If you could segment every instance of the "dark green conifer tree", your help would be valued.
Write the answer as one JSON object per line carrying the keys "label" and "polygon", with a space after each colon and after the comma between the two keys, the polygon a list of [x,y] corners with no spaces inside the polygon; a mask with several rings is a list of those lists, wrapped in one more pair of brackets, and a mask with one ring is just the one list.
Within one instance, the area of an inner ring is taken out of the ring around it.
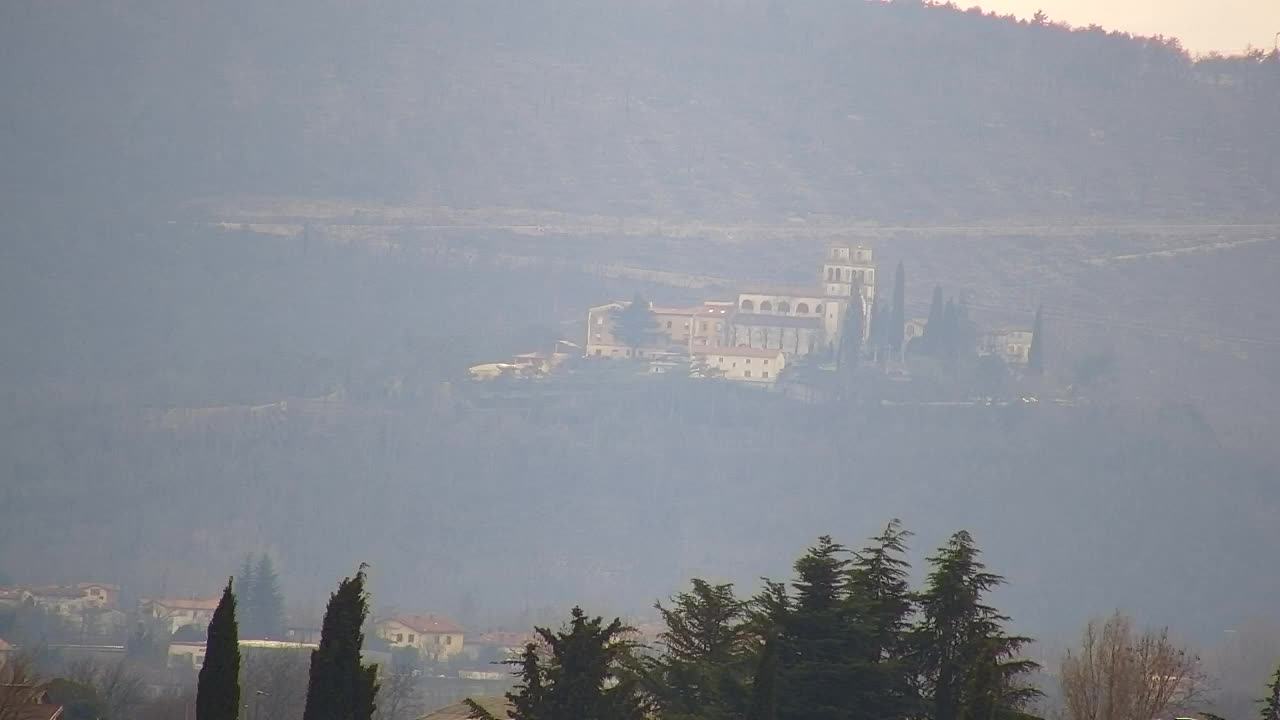
{"label": "dark green conifer tree", "polygon": [[925,354],[936,355],[942,346],[941,339],[946,334],[945,323],[945,305],[941,286],[937,285],[934,290],[929,313],[923,335],[920,339],[920,350]]}
{"label": "dark green conifer tree", "polygon": [[920,598],[921,620],[913,634],[921,678],[932,720],[977,720],[986,712],[988,718],[1021,715],[1026,705],[1040,693],[1023,682],[1026,675],[1038,667],[1037,663],[1017,658],[1019,651],[1030,639],[1005,634],[1003,626],[1009,619],[984,603],[985,594],[1003,582],[1002,577],[988,572],[978,558],[979,552],[970,534],[962,531],[953,535],[945,546],[929,559],[932,569]]}
{"label": "dark green conifer tree", "polygon": [[1268,687],[1268,693],[1266,697],[1259,701],[1262,706],[1260,713],[1260,720],[1280,720],[1280,667],[1277,668]]}
{"label": "dark green conifer tree", "polygon": [[868,717],[870,695],[875,690],[867,685],[867,630],[858,622],[850,602],[849,589],[849,560],[845,548],[824,535],[796,564],[795,597],[784,605],[778,636],[778,717],[783,720],[818,720]]}
{"label": "dark green conifer tree", "polygon": [[905,272],[903,263],[899,261],[896,269],[892,311],[889,332],[889,345],[894,352],[899,354],[904,350],[903,346],[905,326]]}
{"label": "dark green conifer tree", "polygon": [[259,561],[253,572],[253,582],[251,596],[254,624],[252,637],[269,639],[282,637],[284,630],[284,600],[279,588],[279,579],[269,556],[265,553],[260,556]]}
{"label": "dark green conifer tree", "polygon": [[621,310],[615,312],[613,317],[614,325],[613,331],[616,337],[630,348],[634,357],[640,349],[651,345],[660,334],[652,311],[648,302],[640,293],[636,293],[631,303]]}
{"label": "dark green conifer tree", "polygon": [[1032,340],[1028,355],[1028,372],[1034,375],[1041,375],[1044,371],[1044,342],[1042,332],[1043,328],[1042,317],[1042,307],[1037,307],[1032,332]]}
{"label": "dark green conifer tree", "polygon": [[240,690],[239,681],[240,659],[236,615],[236,598],[230,578],[221,599],[212,617],[208,628],[205,661],[199,673],[196,706],[196,720],[237,720],[240,708]]}
{"label": "dark green conifer tree", "polygon": [[750,666],[746,625],[747,609],[745,603],[735,597],[732,584],[713,585],[695,577],[691,590],[673,596],[671,607],[655,604],[667,628],[658,638],[664,652],[650,662],[650,692],[658,703],[664,718],[736,718],[741,716],[747,676]]}
{"label": "dark green conifer tree", "polygon": [[[543,628],[535,628],[551,656],[543,660],[536,645],[530,644],[519,662],[521,683],[507,698],[514,704],[510,720],[559,720],[563,719],[620,720],[641,720],[646,717],[646,709],[633,663],[634,643],[625,638],[631,630],[616,619],[606,627],[601,617],[589,618],[580,608],[574,607],[568,629],[556,632]],[[472,717],[481,720],[498,720],[477,703],[468,702]]]}
{"label": "dark green conifer tree", "polygon": [[370,720],[374,711],[377,690],[376,665],[362,665],[363,625],[368,615],[368,597],[365,587],[365,567],[363,563],[354,578],[345,578],[330,598],[322,625],[320,645],[312,654],[308,687],[303,716],[304,720]]}
{"label": "dark green conifer tree", "polygon": [[893,519],[881,534],[872,539],[872,544],[855,553],[849,576],[850,602],[866,632],[865,657],[868,664],[868,683],[874,690],[870,695],[874,716],[887,720],[914,716],[920,708],[919,698],[910,680],[911,674],[909,630],[915,603],[908,579],[909,563],[905,560],[906,542],[911,533],[902,528],[900,521]]}

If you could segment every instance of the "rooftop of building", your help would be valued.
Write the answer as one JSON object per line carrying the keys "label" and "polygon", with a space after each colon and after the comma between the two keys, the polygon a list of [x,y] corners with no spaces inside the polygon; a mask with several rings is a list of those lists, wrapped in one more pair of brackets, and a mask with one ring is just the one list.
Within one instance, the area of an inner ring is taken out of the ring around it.
{"label": "rooftop of building", "polygon": [[753,313],[740,313],[734,315],[733,321],[735,325],[769,327],[817,329],[821,327],[822,321],[820,317],[814,316],[794,316]]}
{"label": "rooftop of building", "polygon": [[418,632],[429,634],[460,634],[464,632],[461,626],[449,619],[442,616],[431,614],[397,614],[387,619],[393,621]]}
{"label": "rooftop of building", "polygon": [[783,354],[781,350],[770,350],[745,347],[725,347],[696,349],[692,351],[693,355],[746,357],[757,358],[767,358],[772,359],[780,356]]}
{"label": "rooftop of building", "polygon": [[221,597],[212,598],[152,598],[144,599],[144,603],[171,610],[206,610],[211,611],[216,609]]}

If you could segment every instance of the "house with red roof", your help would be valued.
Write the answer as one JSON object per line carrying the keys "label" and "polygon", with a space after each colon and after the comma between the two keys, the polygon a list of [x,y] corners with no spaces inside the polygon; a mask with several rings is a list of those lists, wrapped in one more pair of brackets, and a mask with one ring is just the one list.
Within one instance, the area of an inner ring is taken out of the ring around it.
{"label": "house with red roof", "polygon": [[375,628],[377,635],[388,643],[393,649],[406,648],[415,648],[424,656],[433,660],[446,660],[462,651],[464,640],[464,631],[462,627],[445,617],[432,614],[398,614],[377,622]]}
{"label": "house with red roof", "polygon": [[205,633],[220,600],[220,596],[206,599],[156,598],[142,599],[140,606],[140,614],[145,618],[157,623],[171,635],[184,628],[190,628],[192,632]]}

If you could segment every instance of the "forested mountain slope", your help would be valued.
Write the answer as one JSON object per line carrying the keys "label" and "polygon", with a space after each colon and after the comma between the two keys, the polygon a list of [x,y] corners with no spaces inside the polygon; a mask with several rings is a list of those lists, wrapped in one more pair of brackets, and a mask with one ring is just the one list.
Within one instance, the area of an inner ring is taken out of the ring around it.
{"label": "forested mountain slope", "polygon": [[1171,42],[1027,23],[914,2],[625,1],[483,0],[476,2],[197,2],[193,0],[15,1],[0,8],[0,90],[7,101],[0,150],[7,159],[2,186],[8,192],[111,194],[119,202],[175,202],[206,195],[343,196],[461,206],[517,206],[607,213],[732,218],[824,213],[873,221],[1053,219],[1196,220],[1274,219],[1280,180],[1280,61],[1259,57],[1193,62]]}

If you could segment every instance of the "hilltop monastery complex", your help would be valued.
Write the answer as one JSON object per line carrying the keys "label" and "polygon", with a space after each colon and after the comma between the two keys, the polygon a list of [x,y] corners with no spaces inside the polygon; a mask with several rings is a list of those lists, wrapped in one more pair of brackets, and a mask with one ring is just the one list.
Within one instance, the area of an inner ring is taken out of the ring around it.
{"label": "hilltop monastery complex", "polygon": [[[814,288],[760,288],[739,292],[736,301],[708,301],[695,307],[673,308],[654,306],[650,308],[656,327],[653,343],[633,351],[641,358],[659,359],[674,353],[685,354],[721,371],[726,378],[771,383],[788,360],[833,347],[838,343],[846,310],[855,292],[861,293],[865,321],[875,300],[876,272],[872,252],[868,247],[831,247]],[[588,309],[587,357],[632,358],[633,349],[615,335],[615,317],[630,303],[614,302]],[[870,322],[862,322],[863,333]]]}

